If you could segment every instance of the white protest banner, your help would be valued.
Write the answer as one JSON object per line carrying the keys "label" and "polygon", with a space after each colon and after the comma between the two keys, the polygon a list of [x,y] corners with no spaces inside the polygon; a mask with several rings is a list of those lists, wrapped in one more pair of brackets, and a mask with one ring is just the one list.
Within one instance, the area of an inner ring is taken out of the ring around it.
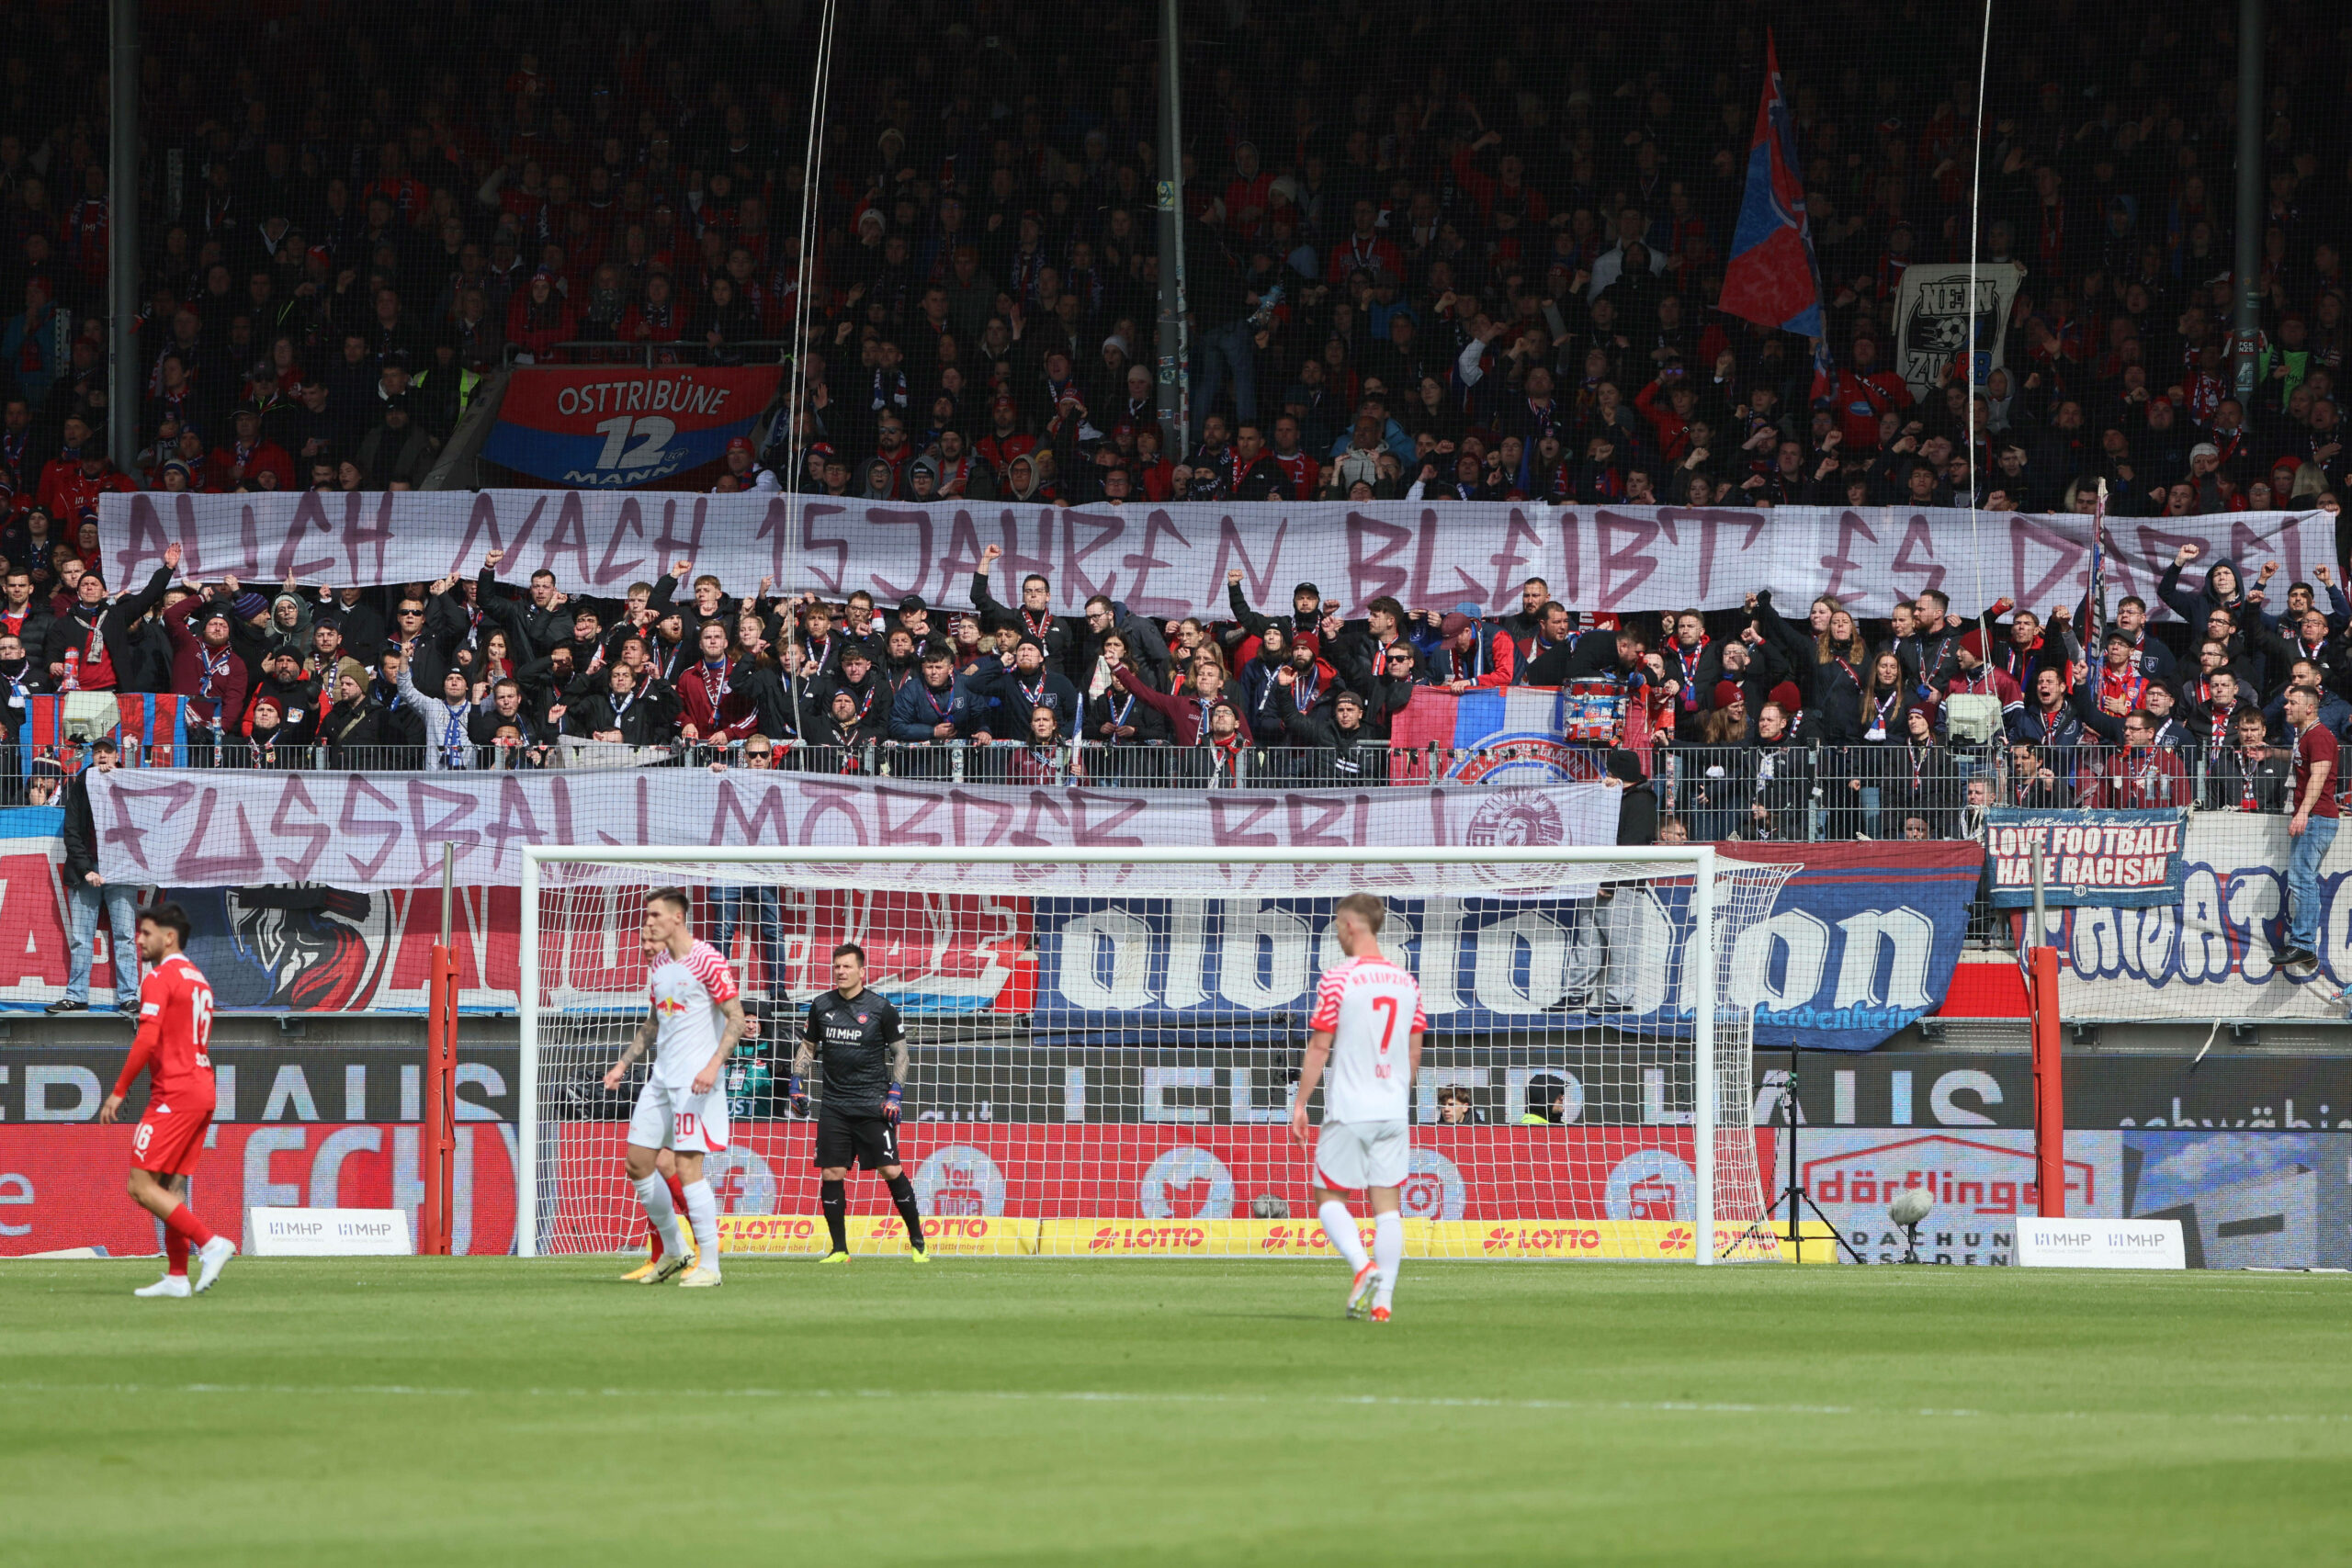
{"label": "white protest banner", "polygon": [[[1952,362],[1971,351],[1972,274],[1966,263],[1942,265],[1911,265],[1905,268],[1898,288],[1895,322],[1896,343],[1894,367],[1918,397],[1943,384]],[[1984,263],[1975,269],[1973,280],[1974,359],[1971,384],[1984,386],[1992,369],[2004,367],[2006,329],[2012,301],[2025,271],[2014,263]]]}
{"label": "white protest banner", "polygon": [[[566,593],[613,596],[686,558],[740,595],[770,578],[778,591],[842,596],[863,588],[886,605],[914,593],[935,604],[964,605],[984,547],[1001,545],[993,592],[1009,604],[1030,571],[1050,579],[1055,609],[1075,615],[1098,592],[1150,618],[1227,617],[1227,572],[1238,569],[1252,604],[1286,607],[1294,583],[1311,581],[1351,618],[1384,593],[1416,610],[1474,603],[1486,614],[1517,612],[1522,581],[1537,575],[1569,606],[1589,612],[1738,607],[1748,592],[1769,586],[1796,617],[1815,594],[1832,594],[1863,615],[1884,616],[1897,599],[1940,588],[1964,614],[2000,595],[2041,611],[2082,597],[2090,555],[2089,518],[1903,509],[1550,508],[1534,503],[1380,502],[1068,508],[1005,503],[850,503],[817,497],[488,491],[483,491],[106,495],[99,522],[110,583],[138,587],[176,541],[189,579],[373,584],[474,574],[490,548],[505,551],[499,576],[516,584],[545,569]],[[2205,559],[2279,560],[2290,581],[2335,559],[2334,517],[2319,511],[2108,521],[2109,598],[2135,592],[2155,604],[2155,582],[2179,544],[2198,544]]]}
{"label": "white protest banner", "polygon": [[[103,875],[136,886],[220,886],[313,882],[358,891],[440,886],[442,844],[454,844],[459,886],[517,884],[524,844],[708,847],[716,874],[750,879],[725,853],[743,846],[840,845],[853,866],[858,847],[1066,846],[1102,848],[1368,849],[1389,846],[1601,845],[1615,842],[1619,793],[1604,784],[1126,791],[1074,786],[956,785],[819,773],[652,768],[614,772],[354,773],[139,770],[90,775]],[[1250,890],[1306,894],[1411,883],[1372,866],[1178,867],[1159,864],[1057,871],[1057,890],[1217,894]],[[979,891],[1023,884],[1023,870],[977,866],[945,856],[935,865],[889,867],[889,885],[917,892]],[[604,881],[608,872],[590,864],[549,866],[548,883]],[[1507,873],[1487,864],[1466,871],[1470,886],[1507,880]]]}
{"label": "white protest banner", "polygon": [[2290,908],[2286,880],[2293,840],[2286,814],[2200,809],[2189,813],[2176,897],[2146,908],[2076,908],[2050,910],[2049,941],[2061,951],[2061,1005],[2065,1017],[2173,1020],[2186,1017],[2345,1021],[2352,995],[2352,834],[2338,834],[2320,866],[2319,972],[2309,976],[2288,975],[2274,966]]}

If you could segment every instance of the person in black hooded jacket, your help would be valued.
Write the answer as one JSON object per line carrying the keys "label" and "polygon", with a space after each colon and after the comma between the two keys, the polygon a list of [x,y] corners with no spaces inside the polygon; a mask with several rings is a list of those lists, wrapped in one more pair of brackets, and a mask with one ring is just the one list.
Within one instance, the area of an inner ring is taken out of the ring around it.
{"label": "person in black hooded jacket", "polygon": [[1766,703],[1755,716],[1756,738],[1738,758],[1750,787],[1746,804],[1746,819],[1736,831],[1739,837],[1775,841],[1803,840],[1812,838],[1808,818],[1813,803],[1815,774],[1811,750],[1794,737],[1791,716],[1778,701]]}
{"label": "person in black hooded jacket", "polygon": [[[2181,545],[2160,578],[2158,597],[2192,628],[2204,627],[2208,612],[2216,607],[2230,610],[2244,626],[2250,598],[2239,563],[2229,559],[2216,560],[2208,570],[2198,590],[2193,593],[2181,587],[2182,568],[2203,553],[2200,546],[2193,543]],[[2268,580],[2267,569],[2256,588]]]}
{"label": "person in black hooded jacket", "polygon": [[1753,594],[1757,625],[1781,652],[1803,694],[1803,706],[1812,737],[1833,746],[1849,746],[1862,739],[1864,688],[1869,679],[1867,652],[1859,646],[1843,652],[1820,653],[1812,636],[1799,633],[1780,616],[1772,604],[1769,589]]}
{"label": "person in black hooded jacket", "polygon": [[814,694],[820,712],[830,715],[832,711],[832,699],[836,693],[847,690],[856,706],[858,725],[874,727],[878,735],[886,730],[895,692],[875,665],[873,649],[865,639],[851,641],[838,652],[836,671],[815,683]]}
{"label": "person in black hooded jacket", "polygon": [[1408,642],[1401,639],[1389,645],[1382,656],[1385,668],[1371,675],[1367,693],[1366,727],[1377,739],[1392,740],[1395,718],[1409,705],[1418,688],[1426,682],[1419,654]]}
{"label": "person in black hooded jacket", "polygon": [[422,769],[426,740],[423,713],[399,691],[401,657],[396,650],[387,650],[380,660],[378,676],[368,684],[368,696],[376,712],[376,743],[379,749],[379,768],[405,771]]}
{"label": "person in black hooded jacket", "polygon": [[1274,716],[1283,725],[1290,746],[1309,748],[1294,758],[1296,775],[1308,782],[1384,784],[1390,781],[1386,742],[1373,734],[1366,721],[1370,705],[1355,691],[1342,689],[1333,700],[1302,714],[1295,705],[1296,682],[1292,669],[1279,671],[1271,694]]}
{"label": "person in black hooded jacket", "polygon": [[380,767],[380,709],[369,700],[364,682],[347,671],[334,677],[334,699],[320,716],[316,739],[328,749],[329,765],[334,768],[372,771]]}
{"label": "person in black hooded jacket", "polygon": [[819,685],[827,683],[822,677],[808,679],[812,665],[797,640],[752,649],[740,660],[731,676],[733,685],[752,702],[755,716],[755,732],[778,742],[802,738],[819,727],[827,715],[820,701]]}

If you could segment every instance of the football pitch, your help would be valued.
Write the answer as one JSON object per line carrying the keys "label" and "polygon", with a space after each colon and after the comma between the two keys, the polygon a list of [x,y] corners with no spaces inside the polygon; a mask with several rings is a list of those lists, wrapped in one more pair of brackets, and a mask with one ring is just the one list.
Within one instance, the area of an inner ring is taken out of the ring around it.
{"label": "football pitch", "polygon": [[133,1300],[153,1262],[0,1263],[0,1462],[7,1478],[0,1563],[757,1562],[982,1564],[1528,1562],[2116,1564],[2345,1562],[2352,1543],[2352,1279],[2234,1274],[2036,1274],[2006,1269],[1410,1262],[1388,1326],[1341,1320],[1340,1268],[1300,1262],[860,1260],[842,1269],[747,1258],[716,1292],[623,1286],[615,1260],[237,1261],[213,1293],[189,1302]]}

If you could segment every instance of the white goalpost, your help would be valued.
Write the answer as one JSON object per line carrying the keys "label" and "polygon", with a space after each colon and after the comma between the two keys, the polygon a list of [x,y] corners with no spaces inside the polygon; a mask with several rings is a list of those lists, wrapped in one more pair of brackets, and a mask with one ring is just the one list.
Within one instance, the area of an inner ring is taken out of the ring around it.
{"label": "white goalpost", "polygon": [[[827,1247],[811,1165],[816,1122],[791,1108],[790,1062],[810,999],[830,986],[832,948],[852,941],[867,950],[870,985],[900,1009],[912,1047],[900,1144],[936,1253],[1002,1256],[1314,1256],[1328,1247],[1308,1200],[1308,1156],[1288,1141],[1290,1100],[1317,975],[1339,956],[1330,911],[1351,891],[1381,894],[1390,913],[1382,945],[1419,977],[1430,1026],[1413,1107],[1413,1165],[1405,1195],[1408,1250],[1417,1256],[1717,1261],[1779,1258],[1751,1112],[1750,1021],[1771,937],[1764,923],[1792,867],[1724,860],[1712,846],[1259,849],[821,846],[755,849],[529,846],[522,866],[517,1251],[525,1256],[614,1253],[643,1245],[643,1220],[620,1168],[626,1121],[644,1067],[614,1093],[601,1080],[645,1013],[647,972],[637,932],[648,890],[675,884],[690,891],[695,935],[720,942],[741,984],[755,1032],[729,1065],[731,1146],[708,1159],[725,1254],[816,1255]],[[852,1179],[852,1251],[904,1251],[904,1234],[880,1181]],[[803,1087],[820,1102],[821,1066]]]}

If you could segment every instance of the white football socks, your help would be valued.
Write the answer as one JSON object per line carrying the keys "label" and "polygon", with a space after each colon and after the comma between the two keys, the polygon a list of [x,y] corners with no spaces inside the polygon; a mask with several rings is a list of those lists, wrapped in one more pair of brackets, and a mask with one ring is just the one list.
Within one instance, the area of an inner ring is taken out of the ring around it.
{"label": "white football socks", "polygon": [[715,1191],[706,1178],[687,1184],[684,1188],[689,1216],[695,1231],[699,1249],[699,1267],[717,1272],[719,1267],[718,1215]]}
{"label": "white football socks", "polygon": [[677,1222],[677,1217],[665,1179],[657,1171],[635,1180],[634,1186],[648,1217],[661,1235],[667,1256],[684,1257],[684,1242]]}
{"label": "white football socks", "polygon": [[1361,1271],[1368,1260],[1354,1222],[1346,1205],[1338,1200],[1330,1200],[1319,1204],[1318,1216],[1328,1236],[1335,1249],[1346,1259],[1352,1273]]}
{"label": "white football socks", "polygon": [[1378,1281],[1374,1305],[1384,1308],[1390,1306],[1404,1253],[1404,1235],[1399,1213],[1378,1213],[1374,1218],[1374,1255],[1378,1268]]}

